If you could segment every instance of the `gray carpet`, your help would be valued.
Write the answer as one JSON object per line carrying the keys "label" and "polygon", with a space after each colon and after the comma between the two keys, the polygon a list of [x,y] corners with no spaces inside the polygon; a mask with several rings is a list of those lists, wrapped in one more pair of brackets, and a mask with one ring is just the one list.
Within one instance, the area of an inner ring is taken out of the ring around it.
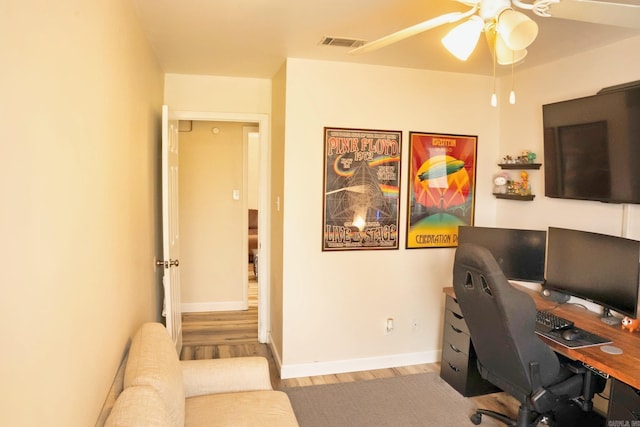
{"label": "gray carpet", "polygon": [[462,396],[444,381],[435,373],[419,374],[348,383],[284,388],[290,399],[299,423],[301,427],[359,427],[388,426],[398,427],[421,426],[419,427],[473,426],[468,417],[475,409],[472,402]]}

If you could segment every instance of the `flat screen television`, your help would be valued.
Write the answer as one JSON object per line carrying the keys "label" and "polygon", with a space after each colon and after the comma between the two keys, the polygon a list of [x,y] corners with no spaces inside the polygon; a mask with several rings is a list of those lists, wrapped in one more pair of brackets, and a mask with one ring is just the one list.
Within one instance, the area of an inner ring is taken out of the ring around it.
{"label": "flat screen television", "polygon": [[486,227],[460,226],[458,233],[458,243],[473,243],[488,248],[501,268],[506,278],[512,280],[543,283],[544,277],[546,241],[546,231]]}
{"label": "flat screen television", "polygon": [[560,228],[548,227],[546,280],[543,287],[580,298],[605,307],[605,317],[610,310],[635,318],[638,314],[638,305],[640,281],[640,242],[616,236]]}
{"label": "flat screen television", "polygon": [[616,203],[640,203],[640,119],[640,87],[636,87],[607,92],[587,97],[543,105],[545,195],[549,197],[588,200]]}

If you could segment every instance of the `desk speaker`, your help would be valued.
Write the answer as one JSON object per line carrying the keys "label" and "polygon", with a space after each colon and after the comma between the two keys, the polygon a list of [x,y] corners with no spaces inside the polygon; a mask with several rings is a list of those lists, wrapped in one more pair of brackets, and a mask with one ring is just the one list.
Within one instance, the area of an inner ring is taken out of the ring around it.
{"label": "desk speaker", "polygon": [[541,292],[541,294],[544,298],[557,303],[560,304],[567,302],[570,298],[570,296],[566,294],[559,292],[543,288]]}

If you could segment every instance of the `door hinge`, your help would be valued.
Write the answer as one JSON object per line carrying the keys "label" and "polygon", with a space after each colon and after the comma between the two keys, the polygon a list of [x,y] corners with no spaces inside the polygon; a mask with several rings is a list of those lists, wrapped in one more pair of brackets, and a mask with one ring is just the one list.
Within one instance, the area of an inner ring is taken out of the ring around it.
{"label": "door hinge", "polygon": [[175,259],[177,260],[162,261],[164,260],[156,260],[155,266],[162,266],[166,269],[167,269],[174,266],[177,267],[179,266],[179,260]]}

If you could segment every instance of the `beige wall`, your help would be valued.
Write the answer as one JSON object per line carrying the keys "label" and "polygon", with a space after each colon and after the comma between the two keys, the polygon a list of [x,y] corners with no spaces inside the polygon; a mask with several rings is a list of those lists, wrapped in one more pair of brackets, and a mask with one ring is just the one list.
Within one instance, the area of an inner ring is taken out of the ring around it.
{"label": "beige wall", "polygon": [[[516,153],[524,149],[533,149],[541,158],[543,153],[542,116],[542,105],[548,103],[594,94],[604,87],[638,80],[640,73],[640,56],[631,53],[640,50],[640,36],[587,52],[516,74],[516,86],[518,94],[518,104],[501,109],[500,155]],[[530,173],[533,189],[537,196],[532,203],[516,203],[499,200],[497,222],[501,226],[528,227],[545,229],[549,226],[563,227],[615,235],[620,235],[623,228],[627,230],[626,237],[640,240],[640,205],[621,205],[587,201],[553,199],[544,197],[544,164],[542,170]],[[505,84],[510,84],[509,80],[505,78]]]}
{"label": "beige wall", "polygon": [[284,64],[273,78],[272,107],[272,126],[270,162],[271,195],[270,206],[272,206],[269,226],[271,233],[269,252],[270,267],[270,342],[276,360],[281,364],[283,351],[283,293],[282,286],[283,264],[283,216],[284,172],[285,128],[286,118],[286,68]]}
{"label": "beige wall", "polygon": [[[478,135],[478,151],[476,217],[487,221],[495,216],[495,201],[490,194],[494,160],[498,154],[498,110],[488,106],[492,82],[488,77],[309,60],[288,59],[286,73],[286,115],[284,157],[283,302],[283,373],[284,377],[408,364],[439,360],[442,317],[442,287],[450,285],[453,249],[405,249],[408,145],[408,131],[415,131]],[[400,250],[321,252],[323,164],[323,130],[325,126],[403,131],[403,167],[401,179]],[[395,331],[389,335],[383,334],[386,317],[395,318]],[[418,322],[418,329],[410,327],[414,320]]]}
{"label": "beige wall", "polygon": [[163,75],[142,32],[129,0],[109,0],[13,1],[4,1],[0,15],[0,39],[3,45],[2,76],[0,80],[0,126],[2,130],[0,179],[3,276],[0,303],[0,334],[3,338],[0,368],[2,395],[0,402],[0,426],[94,426],[130,336],[143,321],[159,319],[160,295],[153,261],[158,245],[157,194],[159,117],[163,94]]}
{"label": "beige wall", "polygon": [[[332,254],[320,253],[320,231],[313,232],[313,224],[321,224],[322,197],[312,189],[322,186],[322,126],[364,127],[405,130],[405,153],[409,130],[475,134],[480,136],[477,218],[492,221],[495,216],[495,200],[489,196],[493,160],[497,155],[497,110],[487,107],[491,86],[490,78],[323,62],[290,60],[266,86],[270,91],[267,97],[254,79],[175,75],[166,75],[165,102],[177,109],[187,111],[253,111],[267,99],[271,104],[263,110],[271,113],[270,199],[271,239],[268,256],[270,263],[270,337],[276,358],[286,362],[285,371],[303,373],[320,366],[324,369],[366,368],[363,363],[399,364],[438,359],[442,296],[440,289],[449,282],[452,250],[384,251]],[[397,333],[390,337],[382,337],[382,322],[391,314],[399,321]],[[409,332],[409,324],[415,318],[421,323],[419,330]],[[381,270],[362,268],[366,265],[389,265]],[[282,289],[287,275],[290,287]],[[314,339],[308,340],[308,331],[313,331]]]}
{"label": "beige wall", "polygon": [[[181,246],[181,291],[183,311],[201,311],[236,310],[246,308],[243,286],[246,282],[247,257],[243,257],[243,249],[246,245],[246,221],[241,220],[245,214],[246,200],[234,200],[232,196],[234,190],[238,190],[240,196],[246,197],[243,190],[243,123],[193,121],[192,132],[180,132],[179,199]],[[211,132],[215,128],[217,133]]]}
{"label": "beige wall", "polygon": [[270,79],[240,78],[217,76],[166,74],[165,79],[165,102],[174,110],[201,112],[257,113],[269,114],[271,106],[271,83]]}

